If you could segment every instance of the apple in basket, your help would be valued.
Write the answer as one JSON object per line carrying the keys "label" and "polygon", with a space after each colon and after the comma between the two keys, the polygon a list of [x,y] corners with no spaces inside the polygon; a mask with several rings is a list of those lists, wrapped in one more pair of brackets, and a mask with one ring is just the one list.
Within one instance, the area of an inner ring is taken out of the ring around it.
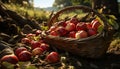
{"label": "apple in basket", "polygon": [[59,35],[60,36],[65,36],[67,34],[67,30],[62,26],[59,26],[56,30],[56,31]]}
{"label": "apple in basket", "polygon": [[77,31],[75,35],[76,40],[77,39],[84,38],[88,37],[88,35],[86,31],[82,30],[78,31]]}
{"label": "apple in basket", "polygon": [[76,29],[77,31],[82,30],[86,30],[87,29],[86,24],[85,22],[81,22],[76,25]]}
{"label": "apple in basket", "polygon": [[92,23],[92,28],[96,30],[97,31],[99,26],[102,24],[96,19],[94,19],[93,21],[92,19],[91,25]]}
{"label": "apple in basket", "polygon": [[69,31],[68,37],[73,38],[75,38],[76,31],[71,31],[70,33]]}
{"label": "apple in basket", "polygon": [[12,54],[11,55],[7,55],[3,56],[0,60],[2,62],[8,62],[14,64],[16,64],[18,61],[18,59],[16,55]]}
{"label": "apple in basket", "polygon": [[72,17],[69,21],[72,23],[74,23],[76,25],[78,23],[78,19],[76,17]]}
{"label": "apple in basket", "polygon": [[73,23],[67,23],[66,27],[64,28],[68,31],[74,31],[76,29],[76,25]]}
{"label": "apple in basket", "polygon": [[89,36],[96,35],[97,33],[98,32],[94,29],[88,29],[88,31],[87,31]]}

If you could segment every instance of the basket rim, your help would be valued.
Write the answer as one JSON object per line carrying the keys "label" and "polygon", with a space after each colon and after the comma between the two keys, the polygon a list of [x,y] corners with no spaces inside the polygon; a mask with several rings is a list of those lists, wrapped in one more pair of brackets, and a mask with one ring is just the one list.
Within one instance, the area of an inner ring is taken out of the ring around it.
{"label": "basket rim", "polygon": [[86,11],[87,9],[87,12],[92,12],[98,16],[103,22],[104,28],[102,29],[107,30],[108,30],[108,22],[109,21],[105,20],[105,16],[104,18],[100,13],[93,9],[87,6],[83,5],[78,5],[74,6],[68,6],[64,8],[61,9],[52,16],[48,22],[48,28],[50,28],[51,27],[53,22],[59,15],[60,14],[64,12],[65,11],[74,9],[72,10],[77,9],[85,10]]}
{"label": "basket rim", "polygon": [[[103,36],[104,38],[105,34],[107,31],[106,31],[108,27],[107,22],[105,19],[101,14],[97,12],[97,11],[87,6],[84,6],[84,5],[69,6],[62,9],[57,12],[57,11],[55,15],[53,15],[53,17],[51,17],[50,21],[48,22],[48,25],[50,29],[50,26],[52,26],[51,22],[52,23],[52,22],[58,15],[67,10],[71,10],[71,9],[82,9],[82,10],[88,10],[87,12],[94,12],[103,21],[103,26],[104,27],[102,31],[96,34],[97,34],[86,38],[76,39],[75,38],[67,38],[67,37],[56,37],[56,36],[45,35],[49,37],[52,37],[52,38],[59,38],[59,39],[64,39],[64,40],[67,40],[67,39],[73,40],[74,41],[75,40],[76,41],[77,40],[77,41],[85,41],[85,40],[90,40],[99,37],[99,36]],[[51,25],[50,24],[51,24]]]}

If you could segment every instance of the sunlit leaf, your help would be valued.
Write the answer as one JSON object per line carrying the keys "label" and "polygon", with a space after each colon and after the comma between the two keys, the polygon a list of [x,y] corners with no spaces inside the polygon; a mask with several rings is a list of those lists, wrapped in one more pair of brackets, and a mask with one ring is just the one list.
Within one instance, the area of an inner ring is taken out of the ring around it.
{"label": "sunlit leaf", "polygon": [[100,32],[98,33],[102,32],[103,28],[104,29],[103,25],[100,25],[98,28],[97,32]]}
{"label": "sunlit leaf", "polygon": [[118,23],[114,20],[112,19],[108,19],[109,24],[115,29],[117,30],[119,27]]}
{"label": "sunlit leaf", "polygon": [[113,15],[107,15],[112,19],[117,20],[117,18]]}
{"label": "sunlit leaf", "polygon": [[34,66],[27,66],[27,68],[25,69],[38,69]]}
{"label": "sunlit leaf", "polygon": [[14,69],[14,64],[13,64],[6,62],[1,63],[8,69]]}

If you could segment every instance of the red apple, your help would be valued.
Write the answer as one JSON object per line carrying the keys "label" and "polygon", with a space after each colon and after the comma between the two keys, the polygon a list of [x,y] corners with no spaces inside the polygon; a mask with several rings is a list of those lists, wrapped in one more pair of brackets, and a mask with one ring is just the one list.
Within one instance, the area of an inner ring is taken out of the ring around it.
{"label": "red apple", "polygon": [[64,21],[59,21],[58,24],[58,26],[63,26],[64,27],[68,24]]}
{"label": "red apple", "polygon": [[33,56],[37,55],[41,55],[44,51],[42,48],[38,47],[32,50],[32,55],[35,55]]}
{"label": "red apple", "polygon": [[78,19],[74,17],[73,16],[70,20],[70,22],[75,24],[76,25],[78,23]]}
{"label": "red apple", "polygon": [[96,30],[92,29],[88,29],[88,31],[87,31],[89,36],[96,35],[97,34]]}
{"label": "red apple", "polygon": [[23,47],[17,47],[19,48],[15,49],[15,55],[17,55],[17,56],[23,51],[27,51],[27,48]]}
{"label": "red apple", "polygon": [[22,38],[21,41],[21,43],[28,44],[32,43],[31,42],[31,39],[24,37],[26,38]]}
{"label": "red apple", "polygon": [[88,35],[86,31],[82,30],[81,30],[77,32],[76,31],[75,38],[77,39],[84,38],[88,37]]}
{"label": "red apple", "polygon": [[66,27],[64,28],[68,31],[74,31],[76,29],[76,25],[73,23],[67,23]]}
{"label": "red apple", "polygon": [[44,51],[49,50],[49,45],[45,43],[41,43],[40,48],[42,48]]}
{"label": "red apple", "polygon": [[32,39],[35,37],[35,34],[30,33],[26,35],[27,38]]}
{"label": "red apple", "polygon": [[54,31],[52,31],[51,30],[50,35],[55,36],[59,36],[58,32]]}
{"label": "red apple", "polygon": [[91,25],[92,23],[92,28],[96,30],[97,30],[100,25],[101,25],[99,21],[97,19],[93,19],[95,20],[92,20]]}
{"label": "red apple", "polygon": [[92,24],[90,23],[86,23],[86,26],[87,30],[92,28]]}
{"label": "red apple", "polygon": [[76,25],[76,29],[77,31],[82,30],[86,30],[86,23],[82,22],[81,22]]}
{"label": "red apple", "polygon": [[56,32],[61,36],[63,36],[67,34],[67,31],[64,27],[60,26],[56,29]]}
{"label": "red apple", "polygon": [[28,51],[22,51],[18,56],[19,60],[22,61],[30,61],[31,57],[32,54]]}
{"label": "red apple", "polygon": [[75,31],[71,31],[70,33],[69,31],[68,37],[72,38],[76,38],[75,37],[76,32]]}
{"label": "red apple", "polygon": [[56,31],[54,30],[58,27],[56,26],[53,25],[53,27],[52,25],[48,31],[49,32]]}
{"label": "red apple", "polygon": [[2,62],[8,62],[14,64],[15,64],[19,61],[18,60],[17,56],[16,56],[12,54],[11,55],[7,55],[3,56],[0,60]]}
{"label": "red apple", "polygon": [[47,62],[51,63],[55,63],[59,61],[60,59],[60,57],[58,53],[56,52],[51,52],[50,55],[49,53],[45,59]]}
{"label": "red apple", "polygon": [[36,36],[37,36],[43,32],[40,30],[36,30],[36,33],[35,31]]}
{"label": "red apple", "polygon": [[32,41],[31,44],[31,48],[33,49],[39,47],[40,47],[41,43],[38,41]]}

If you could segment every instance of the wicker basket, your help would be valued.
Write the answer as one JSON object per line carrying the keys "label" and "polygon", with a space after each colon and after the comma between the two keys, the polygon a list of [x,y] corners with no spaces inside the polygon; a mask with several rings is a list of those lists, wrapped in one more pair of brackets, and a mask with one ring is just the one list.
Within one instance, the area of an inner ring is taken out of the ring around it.
{"label": "wicker basket", "polygon": [[91,13],[91,12],[98,16],[104,23],[104,28],[102,32],[97,34],[98,35],[87,37],[88,38],[78,39],[68,38],[62,37],[58,37],[47,35],[46,35],[43,37],[45,41],[53,46],[62,50],[64,50],[76,55],[89,58],[98,58],[103,56],[106,52],[109,46],[112,36],[112,34],[110,32],[113,30],[108,30],[108,26],[107,22],[102,15],[97,12],[94,10],[86,6],[80,5],[78,6],[73,6],[67,7],[57,12],[50,20],[48,24],[49,28],[55,21],[55,19],[57,19],[61,13],[65,12],[66,11],[74,10],[76,9],[85,11],[83,12],[87,12]]}

